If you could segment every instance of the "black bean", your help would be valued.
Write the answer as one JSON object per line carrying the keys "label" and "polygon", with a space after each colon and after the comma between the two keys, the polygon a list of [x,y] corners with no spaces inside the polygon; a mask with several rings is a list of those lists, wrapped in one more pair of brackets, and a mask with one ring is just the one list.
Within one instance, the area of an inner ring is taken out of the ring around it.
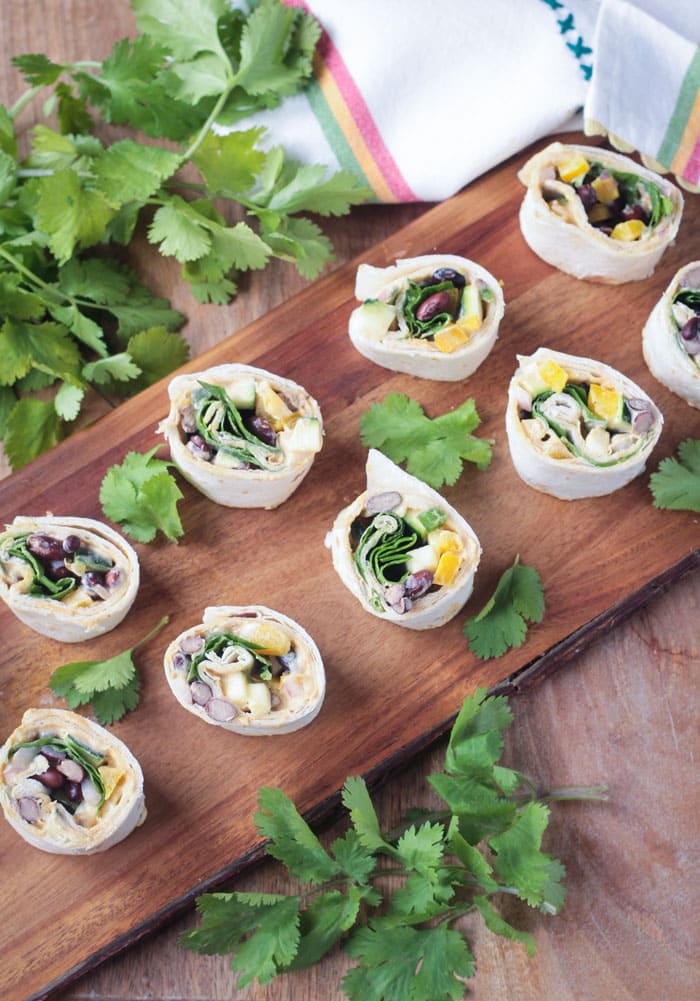
{"label": "black bean", "polygon": [[627,205],[622,208],[620,214],[623,221],[635,220],[639,220],[646,223],[647,219],[647,215],[639,202],[631,205]]}
{"label": "black bean", "polygon": [[26,543],[28,550],[33,554],[43,560],[63,560],[64,553],[61,540],[55,538],[43,533],[35,533],[28,536]]}
{"label": "black bean", "polygon": [[243,419],[243,423],[249,431],[266,444],[271,446],[275,446],[277,441],[277,436],[269,421],[265,418],[254,414],[246,414]]}
{"label": "black bean", "polygon": [[57,789],[64,785],[65,779],[64,775],[55,767],[50,767],[41,774],[37,774],[32,777],[36,779],[48,788]]}
{"label": "black bean", "polygon": [[62,558],[60,559],[51,559],[46,565],[46,574],[50,579],[56,581],[71,576],[71,571],[66,567]]}
{"label": "black bean", "polygon": [[40,752],[50,764],[55,764],[64,759],[66,756],[65,752],[51,745],[41,747]]}
{"label": "black bean", "polygon": [[187,449],[196,457],[206,461],[210,461],[213,453],[203,438],[199,435],[192,435],[187,442]]}
{"label": "black bean", "polygon": [[591,184],[587,184],[583,183],[577,190],[578,195],[586,211],[590,210],[597,201],[597,196],[595,190]]}
{"label": "black bean", "polygon": [[680,336],[683,347],[688,354],[692,356],[700,354],[700,316],[694,316],[687,320],[680,330]]}
{"label": "black bean", "polygon": [[457,288],[461,288],[465,286],[466,282],[465,276],[455,269],[447,267],[442,267],[435,270],[432,275],[432,282],[437,283],[445,281],[449,281]]}
{"label": "black bean", "polygon": [[431,571],[425,569],[423,570],[418,570],[411,574],[404,580],[403,584],[406,596],[412,600],[426,593],[432,584],[434,575]]}
{"label": "black bean", "polygon": [[89,589],[105,585],[105,574],[98,571],[91,570],[86,572],[81,578],[83,586]]}
{"label": "black bean", "polygon": [[121,572],[117,568],[113,568],[105,573],[105,585],[110,588],[117,586],[121,578]]}
{"label": "black bean", "polygon": [[68,781],[64,784],[63,792],[67,799],[72,803],[79,803],[83,800],[82,788],[80,782]]}

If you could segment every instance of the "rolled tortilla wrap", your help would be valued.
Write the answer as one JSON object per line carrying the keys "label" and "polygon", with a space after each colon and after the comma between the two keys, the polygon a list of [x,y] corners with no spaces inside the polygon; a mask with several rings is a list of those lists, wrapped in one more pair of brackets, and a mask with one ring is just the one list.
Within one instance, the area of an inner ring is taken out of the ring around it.
{"label": "rolled tortilla wrap", "polygon": [[678,270],[651,313],[643,331],[642,341],[644,358],[651,372],[659,382],[684,399],[693,407],[700,408],[700,261],[693,261]]}
{"label": "rolled tortilla wrap", "polygon": [[600,362],[540,348],[531,356],[518,356],[519,365],[509,385],[506,415],[506,428],[511,457],[518,475],[531,487],[565,500],[606,495],[625,485],[644,470],[646,462],[660,435],[663,423],[661,412],[642,389],[616,370]]}
{"label": "rolled tortilla wrap", "polygon": [[99,725],[71,711],[58,709],[29,709],[24,714],[21,723],[0,749],[0,801],[6,819],[22,838],[36,848],[53,854],[86,855],[104,851],[128,836],[146,817],[142,772],[138,762],[123,742]]}
{"label": "rolled tortilla wrap", "polygon": [[403,470],[377,450],[370,449],[366,467],[367,489],[338,514],[326,540],[337,573],[365,610],[382,619],[411,629],[426,629],[441,626],[457,614],[471,595],[481,552],[479,540],[469,524],[439,493]]}
{"label": "rolled tortilla wrap", "polygon": [[468,378],[485,359],[495,343],[505,306],[501,286],[488,271],[471,260],[452,255],[429,255],[398,261],[393,267],[381,268],[362,263],[357,272],[355,294],[362,304],[351,313],[348,335],[359,352],[375,363],[392,370],[434,380],[453,381]]}
{"label": "rolled tortilla wrap", "polygon": [[238,734],[260,736],[289,733],[308,725],[319,714],[325,695],[325,671],[319,650],[310,635],[296,622],[281,613],[262,606],[216,606],[205,608],[202,623],[184,631],[169,645],[164,658],[165,675],[174,695],[184,708],[206,722]]}
{"label": "rolled tortilla wrap", "polygon": [[17,516],[0,536],[0,597],[23,623],[42,635],[67,643],[87,640],[108,632],[122,621],[132,605],[138,591],[140,574],[138,557],[129,543],[109,526],[92,519],[48,515],[44,517]]}
{"label": "rolled tortilla wrap", "polygon": [[173,461],[187,480],[211,500],[226,506],[248,508],[273,508],[284,502],[297,488],[308,472],[323,442],[323,425],[319,405],[303,388],[292,381],[251,366],[240,364],[223,364],[198,373],[176,376],[169,384],[170,409],[168,417],[160,423],[159,430],[166,438]]}
{"label": "rolled tortilla wrap", "polygon": [[643,279],[652,274],[664,251],[675,239],[682,215],[683,199],[681,192],[673,183],[621,154],[593,147],[565,145],[555,141],[529,160],[517,175],[527,189],[520,211],[520,229],[530,248],[547,263],[578,278],[607,283],[620,283]]}

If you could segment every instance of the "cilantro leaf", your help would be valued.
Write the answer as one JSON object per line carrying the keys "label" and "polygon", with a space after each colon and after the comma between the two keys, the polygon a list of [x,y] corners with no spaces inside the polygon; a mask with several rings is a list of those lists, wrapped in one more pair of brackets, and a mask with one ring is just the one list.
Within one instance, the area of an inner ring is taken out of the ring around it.
{"label": "cilantro leaf", "polygon": [[266,160],[266,154],[255,147],[265,131],[259,127],[243,131],[233,131],[224,135],[209,132],[191,159],[203,176],[210,194],[214,195],[220,192],[234,192],[244,193],[252,187]]}
{"label": "cilantro leaf", "polygon": [[69,422],[75,420],[79,414],[85,391],[82,387],[65,381],[58,390],[54,399],[54,408],[61,419]]}
{"label": "cilantro leaf", "polygon": [[33,86],[46,86],[55,82],[64,70],[63,65],[54,63],[41,53],[27,54],[12,57],[12,62],[23,76],[26,81]]}
{"label": "cilantro leaf", "polygon": [[474,402],[471,398],[454,410],[433,419],[428,418],[419,403],[403,394],[389,393],[382,403],[375,403],[360,418],[361,439],[364,445],[377,448],[396,463],[406,462],[406,471],[436,488],[444,484],[453,485],[462,473],[463,461],[474,462],[479,469],[485,469],[490,463],[492,455],[492,442],[474,437],[471,433],[480,423]]}
{"label": "cilantro leaf", "polygon": [[39,197],[37,219],[39,225],[49,236],[50,247],[59,263],[66,263],[76,249],[96,245],[103,237],[108,223],[116,209],[102,193],[83,186],[77,172],[67,167],[39,180]]}
{"label": "cilantro leaf", "polygon": [[678,459],[669,457],[661,460],[657,471],[651,474],[649,486],[654,497],[654,506],[662,509],[685,510],[700,512],[700,439],[686,439],[678,445]]}
{"label": "cilantro leaf", "polygon": [[104,386],[112,380],[123,382],[135,379],[141,374],[141,370],[134,362],[129,353],[122,352],[84,365],[82,372],[83,377],[89,382]]}
{"label": "cilantro leaf", "polygon": [[17,470],[57,443],[62,438],[62,430],[59,417],[52,402],[31,398],[22,398],[14,405],[7,418],[4,442],[5,453],[13,469]]}
{"label": "cilantro leaf", "polygon": [[359,777],[349,777],[345,782],[342,792],[342,798],[343,804],[350,814],[351,819],[359,840],[363,847],[372,851],[391,851],[391,847],[382,835],[378,818],[370,797],[365,781]]}
{"label": "cilantro leaf", "polygon": [[201,217],[191,203],[186,201],[179,196],[173,196],[157,209],[148,230],[148,241],[154,244],[160,244],[160,252],[166,256],[174,256],[178,261],[183,262],[195,260],[206,255],[211,248],[211,238]]}
{"label": "cilantro leaf", "polygon": [[540,623],[544,615],[544,593],[539,574],[534,568],[522,565],[516,555],[515,563],[502,574],[494,593],[481,611],[467,620],[463,631],[469,642],[470,650],[478,657],[484,659],[500,656],[510,648],[516,648],[525,641],[528,622]]}
{"label": "cilantro leaf", "polygon": [[84,661],[68,663],[56,669],[48,680],[51,690],[57,696],[63,698],[71,709],[91,703],[94,714],[100,724],[105,725],[115,722],[138,705],[141,685],[133,658],[134,652],[149,640],[166,625],[170,618],[166,615],[150,632],[132,647],[103,661]]}
{"label": "cilantro leaf", "polygon": [[130,338],[127,345],[128,355],[139,369],[141,375],[136,378],[136,389],[141,389],[156,382],[187,361],[190,353],[189,344],[177,333],[162,326],[155,326],[141,331]]}
{"label": "cilantro leaf", "polygon": [[489,845],[494,853],[494,867],[504,884],[516,887],[520,896],[532,906],[542,906],[552,914],[559,910],[564,900],[564,891],[560,881],[566,872],[561,863],[541,851],[541,840],[549,819],[549,809],[544,803],[530,802],[523,809],[509,829],[498,835],[489,839]]}
{"label": "cilantro leaf", "polygon": [[176,171],[182,162],[182,156],[178,153],[159,147],[149,146],[129,140],[123,140],[113,144],[94,161],[93,170],[98,188],[111,204],[122,204],[129,201],[137,201],[143,203],[159,189],[162,183]]}
{"label": "cilantro leaf", "polygon": [[151,542],[159,530],[174,542],[184,533],[177,509],[177,503],[183,496],[175,480],[167,470],[172,463],[153,458],[161,446],[157,446],[147,453],[129,452],[121,465],[111,466],[103,479],[100,490],[100,502],[105,516],[122,525],[125,533],[140,542]]}
{"label": "cilantro leaf", "polygon": [[269,854],[283,862],[295,877],[305,882],[320,883],[331,878],[338,872],[339,866],[322,847],[320,842],[297,811],[291,800],[279,789],[263,787],[259,790],[258,799],[259,809],[254,818],[260,834],[271,840],[267,850]]}
{"label": "cilantro leaf", "polygon": [[299,969],[308,967],[319,961],[338,941],[346,930],[352,927],[358,916],[362,895],[352,888],[347,895],[335,889],[315,897],[299,915],[300,938],[295,958],[287,965],[287,969]]}
{"label": "cilantro leaf", "polygon": [[529,933],[516,928],[509,924],[494,908],[487,897],[476,895],[474,899],[474,906],[481,914],[488,929],[496,934],[514,941],[525,943],[528,957],[533,957],[536,952],[536,945],[533,936]]}
{"label": "cilantro leaf", "polygon": [[297,166],[293,175],[283,187],[277,189],[268,202],[267,208],[273,211],[288,214],[303,211],[313,212],[323,216],[339,216],[347,214],[351,205],[365,202],[368,196],[368,188],[360,185],[356,176],[349,171],[341,170],[330,176],[326,167],[318,165]]}

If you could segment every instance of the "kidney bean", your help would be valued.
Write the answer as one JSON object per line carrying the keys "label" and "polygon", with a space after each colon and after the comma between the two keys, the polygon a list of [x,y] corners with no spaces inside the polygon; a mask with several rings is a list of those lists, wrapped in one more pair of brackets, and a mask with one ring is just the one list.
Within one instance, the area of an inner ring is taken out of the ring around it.
{"label": "kidney bean", "polygon": [[633,430],[638,433],[644,433],[650,428],[653,422],[653,415],[650,407],[646,400],[637,398],[631,398],[626,401],[631,412],[631,422]]}
{"label": "kidney bean", "polygon": [[366,500],[365,507],[365,511],[369,514],[373,515],[382,512],[389,511],[398,506],[401,502],[402,498],[400,493],[396,491],[387,491],[373,495]]}
{"label": "kidney bean", "polygon": [[69,535],[63,540],[62,547],[64,553],[71,555],[75,553],[80,549],[81,541],[76,534]]}
{"label": "kidney bean", "polygon": [[230,702],[224,699],[217,698],[213,698],[206,704],[206,711],[216,722],[225,722],[231,720],[237,715],[237,711],[234,705]]}
{"label": "kidney bean", "polygon": [[120,570],[116,568],[112,568],[105,573],[105,585],[110,588],[117,586],[121,578],[121,574]]}
{"label": "kidney bean", "polygon": [[190,437],[186,446],[189,451],[196,457],[206,461],[210,461],[213,453],[203,438],[199,435],[194,434]]}
{"label": "kidney bean", "polygon": [[46,566],[46,574],[50,579],[56,581],[71,576],[71,572],[65,565],[63,559],[51,559]]}
{"label": "kidney bean", "polygon": [[22,819],[29,823],[34,823],[39,820],[41,813],[41,807],[37,800],[30,797],[22,797],[18,802],[18,809]]}
{"label": "kidney bean", "polygon": [[466,282],[465,276],[455,269],[448,267],[442,267],[435,270],[432,275],[432,283],[436,283],[445,281],[449,281],[457,288],[461,288],[465,286]]}
{"label": "kidney bean", "polygon": [[56,764],[65,758],[66,756],[65,752],[51,745],[41,747],[40,752],[50,764]]}
{"label": "kidney bean", "polygon": [[180,649],[183,653],[190,654],[194,654],[200,651],[203,647],[205,642],[203,637],[195,634],[184,637],[180,644]]}
{"label": "kidney bean", "polygon": [[79,763],[67,757],[59,762],[56,767],[58,771],[64,775],[70,782],[81,783],[85,776],[85,770]]}
{"label": "kidney bean", "polygon": [[33,554],[43,560],[63,560],[64,553],[61,540],[42,533],[35,533],[28,536],[26,541],[27,549]]}
{"label": "kidney bean", "polygon": [[447,291],[440,291],[426,298],[417,308],[415,312],[416,319],[422,322],[428,321],[438,314],[446,311],[449,307],[450,298]]}
{"label": "kidney bean", "polygon": [[410,575],[404,580],[403,584],[406,596],[412,599],[419,597],[428,591],[432,585],[434,574],[429,570],[426,569],[422,570],[418,570]]}
{"label": "kidney bean", "polygon": [[188,669],[191,663],[191,657],[179,651],[173,655],[173,667],[175,670],[184,672]]}
{"label": "kidney bean", "polygon": [[55,767],[50,767],[42,773],[34,775],[33,778],[35,778],[45,786],[51,789],[57,789],[63,786],[65,779],[64,775]]}
{"label": "kidney bean", "polygon": [[63,793],[70,802],[74,803],[78,803],[82,802],[83,796],[82,788],[80,783],[71,781],[67,781],[63,789]]}
{"label": "kidney bean", "polygon": [[205,682],[199,681],[193,681],[190,685],[190,690],[194,704],[202,706],[206,705],[212,698],[212,690]]}
{"label": "kidney bean", "polygon": [[684,349],[689,355],[694,356],[700,354],[700,317],[696,315],[687,320],[680,330],[680,338]]}
{"label": "kidney bean", "polygon": [[188,435],[195,434],[197,427],[195,412],[193,406],[190,405],[183,408],[180,415],[180,425],[184,433]]}
{"label": "kidney bean", "polygon": [[578,195],[586,211],[590,210],[597,200],[597,196],[595,190],[591,184],[581,184],[577,190]]}
{"label": "kidney bean", "polygon": [[254,414],[246,414],[243,418],[243,422],[246,428],[254,435],[266,444],[271,446],[275,446],[277,441],[277,436],[269,421],[265,418]]}
{"label": "kidney bean", "polygon": [[105,574],[99,571],[90,570],[86,572],[81,579],[83,584],[86,588],[91,589],[105,585]]}

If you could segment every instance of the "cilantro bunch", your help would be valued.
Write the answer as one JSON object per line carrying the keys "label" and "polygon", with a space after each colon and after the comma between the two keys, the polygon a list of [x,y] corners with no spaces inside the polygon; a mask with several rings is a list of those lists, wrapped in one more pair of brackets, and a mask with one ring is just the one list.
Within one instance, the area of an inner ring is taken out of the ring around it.
{"label": "cilantro bunch", "polygon": [[[197,301],[224,304],[237,292],[237,273],[264,267],[272,257],[292,261],[304,277],[315,277],[332,255],[332,247],[317,224],[303,214],[342,215],[369,194],[348,171],[331,175],[324,166],[300,166],[288,160],[280,147],[262,149],[262,128],[213,133],[212,125],[231,128],[253,112],[273,107],[308,83],[319,26],[311,16],[278,0],[256,0],[247,11],[232,8],[226,0],[130,0],[139,33],[116,43],[105,60],[55,63],[42,54],[18,55],[13,61],[30,87],[10,109],[0,104],[0,435],[13,468],[18,468],[55,443],[77,417],[90,387],[105,395],[130,393],[160,378],[188,359],[188,345],[177,333],[185,319],[164,300],[153,296],[113,254],[129,244],[140,221],[146,226],[148,239],[164,256],[176,258]],[[47,119],[22,138],[17,123],[24,108],[40,94]],[[107,143],[105,126],[128,126],[140,136]]]}
{"label": "cilantro bunch", "polygon": [[[450,735],[443,771],[428,777],[444,808],[415,812],[396,832],[383,832],[365,782],[357,777],[347,779],[341,796],[350,818],[349,830],[326,849],[281,789],[261,788],[256,823],[271,856],[281,861],[295,878],[307,885],[296,894],[211,893],[198,897],[201,926],[183,934],[182,943],[187,949],[206,954],[232,954],[231,965],[242,988],[256,979],[264,985],[280,972],[311,966],[339,942],[356,963],[343,979],[343,989],[351,1001],[457,1001],[464,996],[465,980],[475,975],[474,957],[457,924],[462,916],[477,911],[492,932],[523,943],[531,956],[535,948],[533,936],[509,924],[498,912],[497,902],[504,894],[515,896],[548,915],[557,913],[564,902],[564,866],[540,847],[551,814],[544,800],[577,798],[604,799],[604,787],[556,790],[538,796],[531,782],[518,772],[498,764],[512,716],[505,697],[487,697],[483,689],[466,698]],[[388,875],[401,885],[391,891]]]}

